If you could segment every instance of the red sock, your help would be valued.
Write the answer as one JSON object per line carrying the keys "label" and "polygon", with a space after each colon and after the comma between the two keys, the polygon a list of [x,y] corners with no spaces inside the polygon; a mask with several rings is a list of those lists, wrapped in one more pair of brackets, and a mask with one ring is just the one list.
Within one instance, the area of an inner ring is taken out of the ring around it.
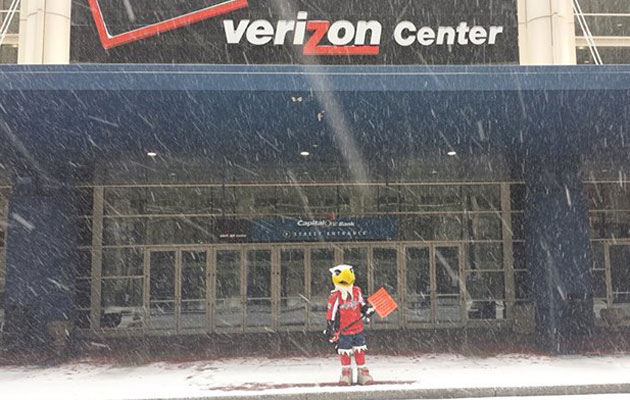
{"label": "red sock", "polygon": [[354,353],[355,361],[358,367],[361,367],[365,365],[365,351],[355,351]]}
{"label": "red sock", "polygon": [[351,360],[350,356],[345,354],[341,354],[340,357],[341,363],[343,367],[347,367],[351,365]]}

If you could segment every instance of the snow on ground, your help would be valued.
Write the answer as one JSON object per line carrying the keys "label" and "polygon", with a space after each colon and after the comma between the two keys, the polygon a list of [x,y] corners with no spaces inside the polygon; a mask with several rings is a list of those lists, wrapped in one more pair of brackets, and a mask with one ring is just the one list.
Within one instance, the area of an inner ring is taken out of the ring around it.
{"label": "snow on ground", "polygon": [[[476,398],[458,399],[461,400],[628,400],[628,394],[611,394],[605,395],[598,394],[594,395],[573,395],[551,396],[540,396],[532,397],[528,396],[520,397],[500,397],[480,398]],[[427,400],[439,400],[437,399],[424,399]]]}
{"label": "snow on ground", "polygon": [[[131,399],[273,394],[305,392],[326,392],[366,390],[361,387],[342,388],[325,384],[337,381],[340,369],[337,357],[333,355],[323,358],[250,359],[244,358],[202,362],[178,363],[156,363],[140,366],[121,366],[92,364],[88,361],[70,363],[51,368],[29,367],[0,367],[0,391],[3,399]],[[369,390],[483,387],[500,387],[630,383],[630,355],[618,356],[576,356],[554,357],[511,355],[483,358],[466,357],[454,355],[430,355],[406,357],[368,355],[368,363],[375,380],[388,383],[369,387]],[[299,387],[282,387],[287,384]]]}

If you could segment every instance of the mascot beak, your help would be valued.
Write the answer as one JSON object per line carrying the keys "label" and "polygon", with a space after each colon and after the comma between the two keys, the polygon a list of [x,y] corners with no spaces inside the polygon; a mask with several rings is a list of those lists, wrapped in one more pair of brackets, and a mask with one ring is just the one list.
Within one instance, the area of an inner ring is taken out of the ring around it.
{"label": "mascot beak", "polygon": [[352,286],[355,281],[355,276],[352,269],[346,269],[339,272],[339,274],[333,273],[332,279],[334,284],[337,286],[346,287]]}

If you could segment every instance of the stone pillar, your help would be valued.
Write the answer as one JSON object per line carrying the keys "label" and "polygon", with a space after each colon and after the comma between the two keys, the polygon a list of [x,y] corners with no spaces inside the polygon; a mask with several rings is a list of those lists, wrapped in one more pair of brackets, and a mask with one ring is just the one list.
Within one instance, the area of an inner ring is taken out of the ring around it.
{"label": "stone pillar", "polygon": [[548,141],[541,138],[539,149],[534,148],[526,160],[525,178],[527,189],[525,215],[526,231],[525,235],[527,267],[530,271],[532,294],[536,309],[536,334],[541,348],[560,354],[569,352],[572,345],[591,332],[594,321],[592,297],[592,284],[590,272],[592,257],[590,245],[587,201],[580,172],[579,155],[560,144],[559,137]]}
{"label": "stone pillar", "polygon": [[572,4],[572,0],[518,0],[519,44],[521,65],[571,65],[576,64],[576,53],[574,16]]}
{"label": "stone pillar", "polygon": [[33,178],[19,178],[13,188],[10,200],[8,235],[11,239],[7,242],[6,323],[7,343],[17,346],[26,346],[30,349],[57,347],[65,344],[71,325],[74,307],[74,271],[77,240],[77,221],[78,213],[71,189],[63,187],[49,187],[36,183]]}
{"label": "stone pillar", "polygon": [[18,55],[18,63],[23,64],[68,64],[70,57],[71,0],[22,0],[20,15],[20,37]]}

